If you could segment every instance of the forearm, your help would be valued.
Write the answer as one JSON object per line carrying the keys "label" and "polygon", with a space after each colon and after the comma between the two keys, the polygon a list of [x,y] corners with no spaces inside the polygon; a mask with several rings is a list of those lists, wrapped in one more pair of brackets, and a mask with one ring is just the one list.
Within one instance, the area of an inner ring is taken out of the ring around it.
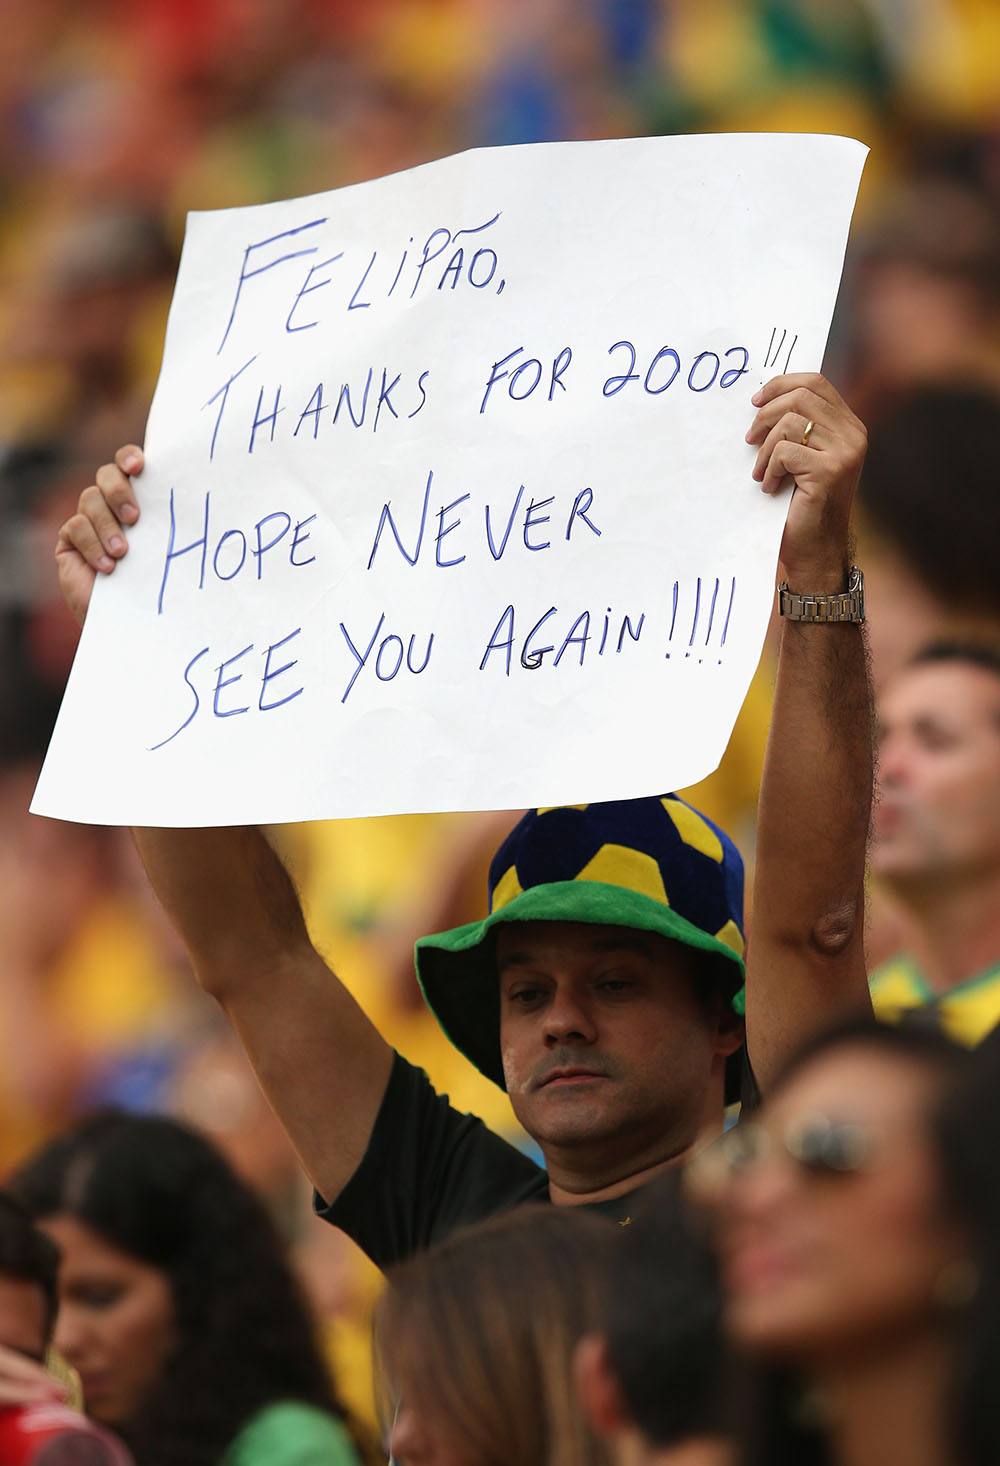
{"label": "forearm", "polygon": [[759,810],[753,931],[819,956],[842,956],[846,948],[861,946],[863,921],[864,867],[872,797],[873,761],[872,716],[865,641],[862,627],[855,624],[810,624],[783,622],[771,729],[765,759]]}
{"label": "forearm", "polygon": [[[773,715],[762,781],[758,823],[756,872],[747,969],[747,1032],[749,1052],[759,1081],[765,1087],[797,1047],[813,1032],[847,1014],[865,1010],[869,1004],[864,953],[864,866],[872,797],[873,739],[866,647],[862,628],[854,624],[806,624],[785,622],[783,626]],[[814,581],[789,588],[820,593],[844,589],[842,575],[834,587]]]}

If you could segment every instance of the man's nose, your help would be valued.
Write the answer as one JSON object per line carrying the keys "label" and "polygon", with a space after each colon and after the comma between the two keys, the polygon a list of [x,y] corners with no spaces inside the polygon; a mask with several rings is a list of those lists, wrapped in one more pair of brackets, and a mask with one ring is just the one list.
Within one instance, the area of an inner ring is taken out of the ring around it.
{"label": "man's nose", "polygon": [[897,737],[885,737],[880,741],[878,751],[878,785],[883,788],[900,788],[906,783],[909,760],[905,742]]}
{"label": "man's nose", "polygon": [[597,1036],[596,1025],[585,998],[569,989],[558,989],[545,1016],[548,1040],[552,1046],[565,1042],[593,1043]]}

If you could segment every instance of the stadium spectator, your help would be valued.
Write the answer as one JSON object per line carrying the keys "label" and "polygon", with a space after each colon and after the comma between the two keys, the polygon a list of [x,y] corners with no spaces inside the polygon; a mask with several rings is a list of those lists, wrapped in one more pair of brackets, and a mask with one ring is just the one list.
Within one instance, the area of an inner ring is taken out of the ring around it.
{"label": "stadium spectator", "polygon": [[[726,1060],[741,1047],[742,1024],[731,1008],[742,964],[741,862],[732,844],[685,804],[656,798],[612,805],[528,815],[501,849],[491,875],[492,917],[420,944],[418,974],[449,1037],[490,1077],[507,1087],[516,1115],[544,1152],[547,1170],[447,1106],[414,1068],[393,1052],[311,945],[292,883],[262,833],[245,829],[141,831],[136,837],[155,888],[189,948],[202,983],[225,1007],[322,1198],[324,1211],[383,1266],[455,1228],[530,1197],[628,1207],[628,1194],[687,1152],[705,1127],[722,1124]],[[865,431],[830,384],[818,376],[776,377],[753,397],[757,412],[745,437],[759,450],[753,473],[764,492],[776,492],[789,474],[796,484],[782,543],[782,564],[792,590],[837,598],[838,624],[788,624],[783,635],[769,756],[762,791],[747,1028],[749,1059],[764,1084],[783,1054],[824,1019],[868,1004],[862,945],[862,880],[871,786],[869,716],[858,606],[845,592],[850,507],[864,453]],[[129,476],[142,471],[142,450],[129,446],[99,472],[60,534],[56,553],[67,603],[82,620],[96,574],[112,571],[140,514]],[[807,749],[796,731],[805,721],[814,730]]]}
{"label": "stadium spectator", "polygon": [[50,1346],[57,1313],[59,1253],[56,1245],[32,1222],[27,1212],[10,1196],[0,1192],[0,1346],[3,1352],[3,1376],[0,1380],[0,1460],[9,1466],[131,1466],[124,1448],[108,1432],[95,1428],[66,1403],[68,1395],[76,1393],[76,1382],[62,1362],[52,1355]]}
{"label": "stadium spectator", "polygon": [[853,324],[859,363],[853,386],[854,398],[874,426],[888,406],[913,390],[956,387],[985,392],[1000,390],[1000,216],[985,187],[937,169],[917,175],[885,190],[878,217],[859,241],[860,260],[853,284]]}
{"label": "stadium spectator", "polygon": [[[995,1435],[989,1453],[971,1458],[960,1451],[954,1433],[954,1399],[980,1314],[968,1312],[974,1281],[970,1231],[980,1214],[975,1199],[950,1195],[932,1125],[935,1110],[968,1060],[964,1050],[936,1031],[868,1022],[840,1028],[805,1047],[775,1084],[758,1121],[739,1126],[706,1151],[690,1175],[710,1194],[714,1162],[729,1161],[729,1180],[722,1185],[719,1238],[728,1330],[738,1346],[762,1366],[745,1458],[749,1466],[789,1462],[833,1465],[980,1466],[995,1459]],[[993,1132],[992,1118],[984,1113],[977,1121]]]}
{"label": "stadium spectator", "polygon": [[629,1227],[616,1236],[602,1271],[597,1329],[580,1340],[575,1357],[575,1377],[584,1411],[595,1431],[608,1442],[616,1466],[729,1466],[734,1459],[728,1392],[728,1366],[721,1337],[722,1297],[715,1260],[707,1238],[697,1230],[675,1172],[648,1187]]}
{"label": "stadium spectator", "polygon": [[207,1142],[172,1120],[107,1113],[91,1118],[50,1144],[17,1174],[10,1188],[61,1251],[56,1346],[81,1377],[87,1412],[125,1437],[141,1466],[312,1466],[316,1462],[347,1466],[359,1459],[338,1407],[303,1303],[262,1206]]}
{"label": "stadium spectator", "polygon": [[959,379],[915,386],[873,423],[859,495],[875,693],[926,644],[943,636],[1000,635],[995,592],[999,571],[1000,517],[992,469],[992,453],[1000,427],[1000,392]]}
{"label": "stadium spectator", "polygon": [[[8,1195],[0,1192],[0,1345],[43,1363],[51,1340],[57,1310],[59,1253],[54,1243],[36,1227],[22,1206]],[[63,1391],[54,1388],[53,1395],[58,1397]]]}
{"label": "stadium spectator", "polygon": [[615,1234],[607,1222],[574,1209],[531,1206],[462,1230],[393,1270],[375,1312],[376,1373],[394,1461],[401,1466],[449,1466],[610,1466],[606,1449],[588,1429],[573,1388],[572,1363],[575,1344],[596,1323],[598,1295],[606,1251]]}
{"label": "stadium spectator", "polygon": [[953,1411],[959,1459],[970,1466],[985,1466],[996,1458],[1000,1429],[996,1384],[1000,1345],[1000,1173],[995,1122],[1000,1109],[1000,1030],[996,1030],[976,1049],[937,1117],[933,1132],[948,1205],[963,1219],[968,1235],[968,1255],[952,1280],[953,1302],[963,1310],[963,1356]]}
{"label": "stadium spectator", "polygon": [[984,643],[940,642],[925,649],[887,684],[878,702],[880,798],[875,815],[871,865],[883,891],[895,906],[900,951],[872,973],[871,986],[876,1012],[889,1019],[917,1007],[938,1018],[953,1037],[975,1044],[1000,1021],[1000,651]]}

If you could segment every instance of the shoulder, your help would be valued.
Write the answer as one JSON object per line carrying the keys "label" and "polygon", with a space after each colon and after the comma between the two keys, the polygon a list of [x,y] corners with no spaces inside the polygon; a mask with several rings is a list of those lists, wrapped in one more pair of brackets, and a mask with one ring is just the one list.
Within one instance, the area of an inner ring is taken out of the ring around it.
{"label": "shoulder", "polygon": [[429,1246],[456,1229],[531,1199],[542,1199],[548,1196],[547,1177],[536,1162],[487,1128],[478,1118],[455,1111],[445,1095],[437,1095],[424,1073],[397,1055],[386,1094],[365,1156],[344,1189],[332,1203],[316,1198],[318,1214],[351,1236],[377,1265],[383,1268]]}
{"label": "shoulder", "polygon": [[270,1404],[252,1418],[229,1447],[219,1466],[356,1466],[359,1458],[345,1427],[336,1417],[302,1402],[284,1401]]}

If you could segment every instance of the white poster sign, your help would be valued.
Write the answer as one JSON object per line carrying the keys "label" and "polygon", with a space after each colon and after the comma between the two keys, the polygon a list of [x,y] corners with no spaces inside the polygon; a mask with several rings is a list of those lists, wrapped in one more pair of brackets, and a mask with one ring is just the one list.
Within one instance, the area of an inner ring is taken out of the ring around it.
{"label": "white poster sign", "polygon": [[777,134],[684,137],[513,147],[471,152],[375,181],[307,198],[190,216],[137,489],[143,513],[113,577],[99,580],[33,808],[43,814],[107,824],[211,825],[417,811],[515,807],[626,797],[692,784],[718,764],[761,651],[786,503],[764,497],[751,477],[751,394],[774,373],[820,368],[865,149],[847,138]]}

